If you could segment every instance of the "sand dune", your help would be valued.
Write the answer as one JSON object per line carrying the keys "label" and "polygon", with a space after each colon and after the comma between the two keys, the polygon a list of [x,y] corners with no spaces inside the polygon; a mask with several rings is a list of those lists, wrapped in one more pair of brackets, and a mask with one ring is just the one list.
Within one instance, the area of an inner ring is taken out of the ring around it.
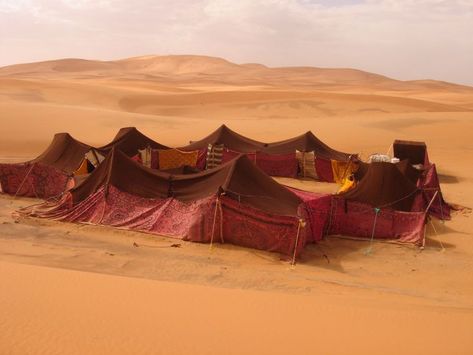
{"label": "sand dune", "polygon": [[[473,221],[468,210],[455,215],[452,221],[428,226],[427,249],[421,250],[376,242],[370,255],[365,253],[368,244],[334,238],[310,247],[293,270],[275,254],[223,245],[210,252],[208,246],[182,242],[180,248],[170,248],[174,240],[113,229],[31,220],[13,221],[12,211],[37,201],[4,197],[0,197],[0,354],[78,353],[183,353],[220,354],[224,353],[379,354],[472,354],[473,344],[470,334],[473,323]],[[67,131],[80,140],[97,146],[109,142],[121,126],[135,126],[155,140],[175,147],[204,136],[224,122],[243,134],[262,141],[280,140],[311,130],[330,146],[343,151],[358,152],[363,158],[374,152],[386,152],[395,138],[427,141],[430,159],[437,164],[446,200],[473,207],[473,174],[471,133],[473,129],[473,88],[434,80],[401,81],[353,69],[299,68],[270,68],[261,64],[235,64],[220,58],[197,56],[146,56],[113,61],[66,59],[0,68],[0,160],[17,161],[38,155],[56,132]],[[280,178],[281,183],[312,191],[336,192],[336,185]]]}

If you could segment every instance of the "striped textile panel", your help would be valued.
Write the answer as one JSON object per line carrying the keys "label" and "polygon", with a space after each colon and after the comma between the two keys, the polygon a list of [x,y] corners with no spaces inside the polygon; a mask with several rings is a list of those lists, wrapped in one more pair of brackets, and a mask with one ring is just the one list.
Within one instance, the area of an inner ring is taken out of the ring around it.
{"label": "striped textile panel", "polygon": [[315,156],[313,151],[309,152],[304,152],[296,150],[296,157],[299,165],[299,169],[300,173],[303,177],[308,177],[316,179],[318,179],[318,175],[315,168]]}
{"label": "striped textile panel", "polygon": [[214,145],[210,144],[208,146],[207,152],[206,169],[209,169],[217,167],[217,166],[221,165],[222,161],[224,146],[223,144],[218,145]]}

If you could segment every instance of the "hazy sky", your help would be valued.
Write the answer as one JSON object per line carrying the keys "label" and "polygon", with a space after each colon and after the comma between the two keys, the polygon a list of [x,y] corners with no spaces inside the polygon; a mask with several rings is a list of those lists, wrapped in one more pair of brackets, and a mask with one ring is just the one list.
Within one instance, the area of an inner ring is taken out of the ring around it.
{"label": "hazy sky", "polygon": [[112,59],[149,54],[202,54],[222,57],[238,63],[257,62],[272,66],[306,65],[324,67],[351,67],[378,73],[401,79],[418,79],[429,78],[473,85],[473,0],[68,0],[0,0],[0,65],[69,57],[93,59]]}

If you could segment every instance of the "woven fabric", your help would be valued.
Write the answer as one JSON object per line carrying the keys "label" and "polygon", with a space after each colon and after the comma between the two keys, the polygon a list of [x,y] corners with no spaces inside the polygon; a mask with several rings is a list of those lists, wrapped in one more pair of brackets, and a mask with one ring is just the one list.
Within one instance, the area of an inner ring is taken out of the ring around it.
{"label": "woven fabric", "polygon": [[138,150],[139,154],[141,158],[142,164],[146,167],[151,168],[151,148],[149,147],[144,148],[146,149],[142,149]]}
{"label": "woven fabric", "polygon": [[339,184],[342,185],[344,184],[346,179],[353,175],[352,174],[356,172],[357,166],[357,165],[350,161],[346,162],[343,162],[335,160],[331,160],[331,163],[334,181]]}
{"label": "woven fabric", "polygon": [[274,154],[267,154],[258,152],[256,155],[256,165],[267,174],[271,176],[288,177],[292,178],[296,178],[298,173],[298,164],[295,153],[272,155]]}
{"label": "woven fabric", "polygon": [[159,168],[162,170],[178,168],[184,166],[188,166],[195,167],[197,163],[198,155],[198,151],[192,151],[188,152],[175,149],[169,149],[165,150],[159,150]]}
{"label": "woven fabric", "polygon": [[307,239],[308,243],[320,241],[327,232],[329,221],[332,195],[304,191],[292,188],[288,188],[294,193],[303,200],[303,207],[306,211],[308,217],[307,219],[309,223],[306,227]]}
{"label": "woven fabric", "polygon": [[337,193],[339,194],[344,193],[356,187],[356,181],[354,177],[352,176],[353,177],[345,178],[344,180],[341,184],[341,186]]}
{"label": "woven fabric", "polygon": [[203,169],[204,171],[206,167],[207,155],[207,148],[203,148],[205,149],[200,149],[198,152],[198,157],[196,165],[196,168],[202,171]]}
{"label": "woven fabric", "polygon": [[217,194],[193,201],[185,202],[173,198],[155,199],[145,198],[130,194],[110,186],[107,195],[103,187],[78,204],[73,206],[71,195],[66,196],[56,205],[48,204],[29,210],[30,215],[38,217],[71,222],[84,222],[110,226],[172,237],[195,242],[214,243],[224,242],[246,247],[281,253],[287,255],[292,256],[296,247],[296,256],[301,253],[306,242],[306,229],[299,226],[299,219],[295,217],[269,214],[248,205],[224,196],[217,201]]}
{"label": "woven fabric", "polygon": [[57,196],[66,191],[69,185],[71,178],[63,172],[50,166],[37,163],[24,163],[20,164],[0,164],[0,183],[4,193],[20,196],[31,197],[48,198]]}
{"label": "woven fabric", "polygon": [[[371,238],[376,213],[374,208],[366,204],[358,202],[344,200],[343,198],[333,197],[332,204],[329,233],[362,238]],[[387,209],[381,209],[378,213],[374,230],[374,239],[394,239],[400,242],[422,245],[424,233],[426,213],[422,212],[406,212]]]}
{"label": "woven fabric", "polygon": [[[222,154],[222,160],[221,162],[222,164],[227,162],[237,157],[242,153],[224,148]],[[250,153],[243,153],[254,163],[256,163],[256,153],[252,152],[248,152]]]}
{"label": "woven fabric", "polygon": [[434,197],[435,193],[438,192],[431,204],[429,210],[429,214],[439,219],[444,220],[449,220],[451,217],[451,208],[449,204],[444,200],[441,190],[438,176],[435,164],[430,164],[427,169],[419,180],[419,186],[423,189],[424,203],[426,209],[428,205]]}
{"label": "woven fabric", "polygon": [[159,151],[156,149],[151,149],[151,158],[150,167],[153,169],[159,169]]}
{"label": "woven fabric", "polygon": [[224,145],[222,144],[209,144],[207,148],[206,169],[211,169],[221,165],[223,159],[223,155]]}
{"label": "woven fabric", "polygon": [[331,160],[323,159],[325,158],[316,157],[315,162],[315,168],[318,178],[318,180],[326,182],[334,182],[332,165],[331,164]]}
{"label": "woven fabric", "polygon": [[300,175],[303,177],[307,177],[311,178],[318,179],[318,176],[315,167],[315,158],[314,151],[307,152],[296,150],[296,156],[298,163]]}

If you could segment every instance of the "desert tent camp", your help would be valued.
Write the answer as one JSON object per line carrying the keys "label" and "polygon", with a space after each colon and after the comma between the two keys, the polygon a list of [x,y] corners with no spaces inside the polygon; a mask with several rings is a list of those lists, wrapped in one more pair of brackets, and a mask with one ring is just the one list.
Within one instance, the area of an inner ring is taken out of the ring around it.
{"label": "desert tent camp", "polygon": [[113,149],[102,163],[82,184],[68,192],[59,203],[47,204],[23,211],[29,215],[57,220],[105,225],[168,236],[196,242],[224,242],[294,256],[300,253],[307,240],[306,235],[311,231],[303,226],[306,213],[301,199],[258,169],[246,156],[242,155],[233,160],[214,169],[187,175],[175,175],[147,168],[129,158],[119,150]]}
{"label": "desert tent camp", "polygon": [[354,188],[346,192],[333,196],[329,232],[331,234],[338,234],[366,238],[374,238],[395,239],[401,242],[413,243],[420,246],[423,242],[425,222],[430,201],[426,203],[422,191],[415,182],[408,178],[399,168],[396,164],[383,162],[374,162],[369,164],[363,177]]}
{"label": "desert tent camp", "polygon": [[269,175],[273,176],[296,177],[301,175],[331,182],[336,181],[337,170],[344,169],[353,155],[333,150],[322,142],[311,132],[287,140],[270,143],[263,143],[243,136],[235,132],[223,124],[215,131],[206,137],[181,148],[183,150],[199,150],[202,156],[206,156],[206,161],[201,162],[200,168],[217,166],[232,159],[241,153],[245,153],[258,166]]}
{"label": "desert tent camp", "polygon": [[57,133],[48,147],[42,154],[33,160],[21,163],[10,164],[4,163],[0,163],[0,180],[1,188],[4,193],[20,196],[46,198],[57,196],[64,192],[67,188],[73,186],[74,182],[73,178],[75,175],[86,174],[94,169],[84,156],[91,150],[90,146],[80,142],[75,139],[68,133]]}

